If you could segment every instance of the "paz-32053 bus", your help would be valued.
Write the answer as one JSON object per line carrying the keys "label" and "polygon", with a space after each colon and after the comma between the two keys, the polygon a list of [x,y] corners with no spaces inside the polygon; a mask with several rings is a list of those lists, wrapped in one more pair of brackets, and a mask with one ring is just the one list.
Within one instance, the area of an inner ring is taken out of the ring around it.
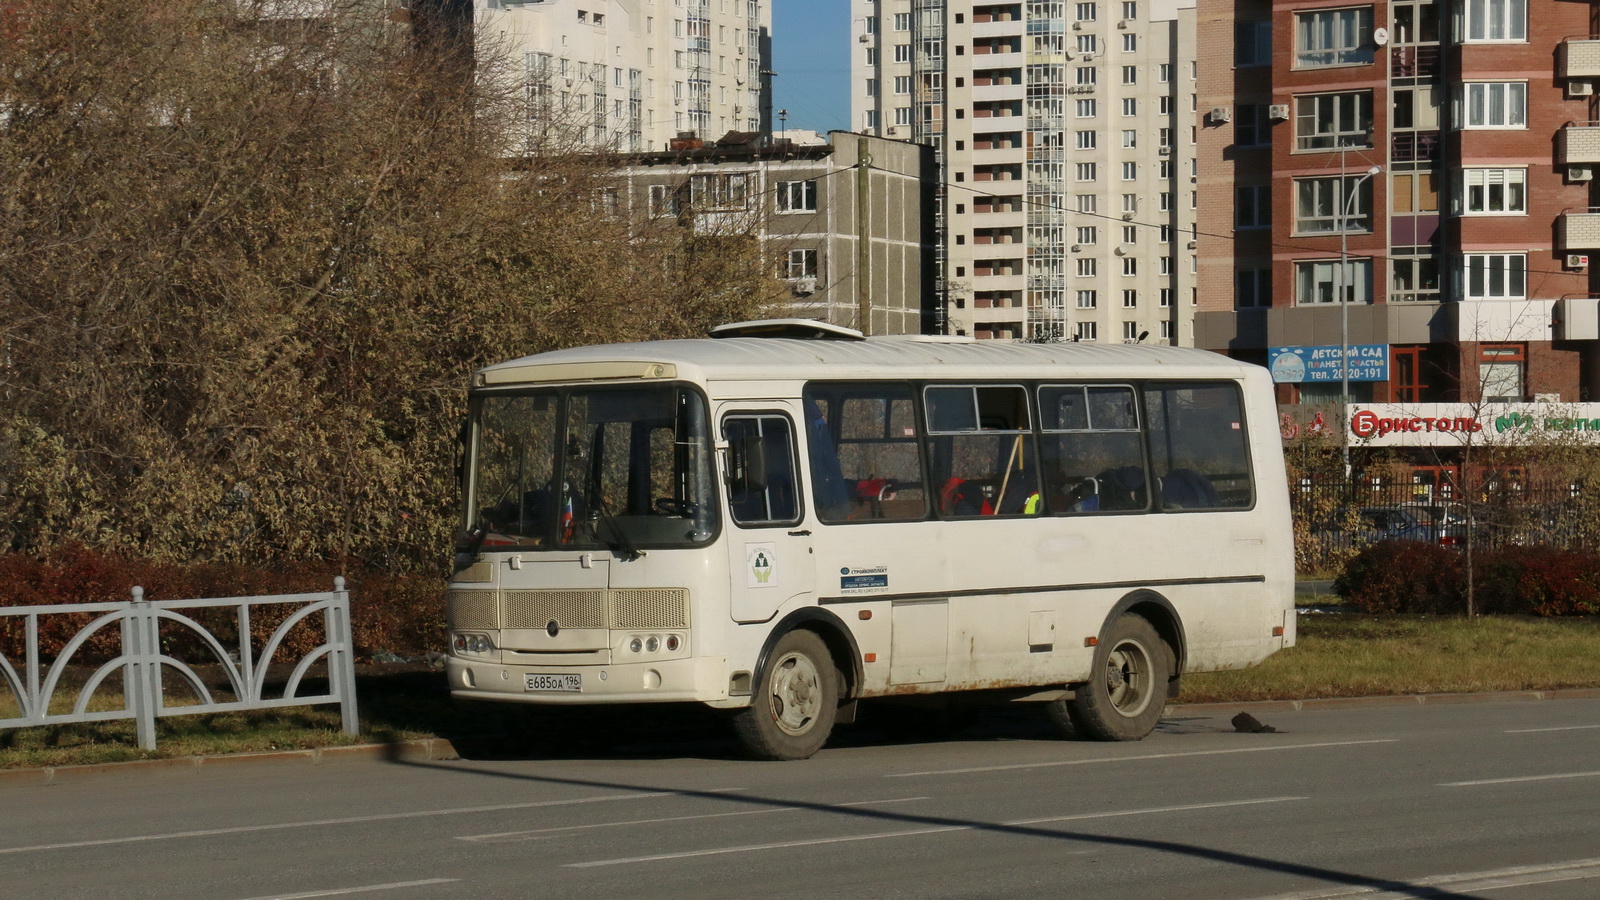
{"label": "paz-32053 bus", "polygon": [[696,702],[731,711],[742,742],[760,758],[797,759],[814,754],[862,698],[977,690],[1040,700],[1062,728],[1100,740],[1138,740],[1153,730],[1182,673],[1249,667],[1294,641],[1292,536],[1272,389],[1266,370],[1199,350],[1125,345],[1009,344],[914,336],[871,338],[819,323],[779,320],[720,327],[708,338],[586,347],[524,357],[475,372],[470,391],[463,533],[447,598],[451,648],[446,675],[456,697],[540,704]]}

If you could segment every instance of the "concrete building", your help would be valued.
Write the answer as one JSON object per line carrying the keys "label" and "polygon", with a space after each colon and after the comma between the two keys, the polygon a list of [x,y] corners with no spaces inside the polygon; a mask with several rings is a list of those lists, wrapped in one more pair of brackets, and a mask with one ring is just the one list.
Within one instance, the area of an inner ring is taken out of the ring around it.
{"label": "concrete building", "polygon": [[856,127],[868,133],[926,142],[935,148],[942,172],[936,212],[939,330],[989,339],[1188,342],[1195,260],[1191,233],[1195,217],[1193,0],[853,0],[853,113]]}
{"label": "concrete building", "polygon": [[677,225],[707,234],[753,235],[766,246],[793,295],[789,305],[770,314],[813,318],[875,334],[921,334],[933,311],[924,305],[934,296],[932,258],[923,248],[931,244],[934,179],[931,147],[847,132],[832,132],[823,144],[772,143],[753,133],[729,135],[717,142],[679,141],[677,150],[639,155],[623,172],[628,204],[637,217],[674,218]]}
{"label": "concrete building", "polygon": [[[1209,212],[1201,227],[1196,345],[1273,366],[1290,418],[1307,419],[1331,406],[1339,417],[1404,421],[1462,417],[1462,404],[1549,418],[1548,404],[1600,400],[1600,345],[1589,253],[1600,252],[1600,216],[1591,211],[1600,146],[1595,100],[1600,58],[1592,2],[1401,0],[1360,4],[1306,0],[1200,0],[1198,12],[1200,206]],[[1345,396],[1337,348],[1360,347]],[[1418,456],[1419,480],[1453,472],[1448,452],[1431,475]],[[1421,443],[1446,451],[1462,439],[1448,432]],[[1370,436],[1347,431],[1345,439],[1358,443]]]}
{"label": "concrete building", "polygon": [[770,131],[771,0],[474,0],[481,59],[504,56],[524,68],[536,118],[569,126],[592,147],[632,152],[665,149],[670,139],[686,134],[706,141],[732,131]]}

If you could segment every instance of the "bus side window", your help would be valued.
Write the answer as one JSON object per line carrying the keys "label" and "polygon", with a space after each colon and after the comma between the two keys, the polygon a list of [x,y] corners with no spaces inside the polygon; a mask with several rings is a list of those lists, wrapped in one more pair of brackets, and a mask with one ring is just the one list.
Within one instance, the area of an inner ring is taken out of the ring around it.
{"label": "bus side window", "polygon": [[1196,509],[1246,509],[1253,505],[1254,493],[1242,405],[1238,387],[1231,382],[1151,384],[1145,387],[1145,403],[1148,410],[1152,467],[1158,478],[1160,503],[1165,510]]}
{"label": "bus side window", "polygon": [[727,481],[730,508],[735,522],[745,526],[790,525],[798,523],[801,519],[793,431],[788,419],[780,415],[727,416],[723,423],[724,434],[730,445],[730,462]]}
{"label": "bus side window", "polygon": [[957,518],[973,516],[1035,514],[1041,512],[1038,471],[1041,463],[1033,439],[1026,390],[1019,386],[940,385],[927,387],[924,392],[930,452],[930,470],[938,499],[938,511],[942,517]]}
{"label": "bus side window", "polygon": [[1135,393],[1130,385],[1049,385],[1039,388],[1044,465],[1051,512],[1071,515],[1147,509],[1149,495]]}
{"label": "bus side window", "polygon": [[919,520],[926,516],[927,497],[922,480],[921,454],[916,434],[912,388],[900,383],[848,383],[816,382],[805,387],[808,453],[818,518],[827,523],[875,520]]}

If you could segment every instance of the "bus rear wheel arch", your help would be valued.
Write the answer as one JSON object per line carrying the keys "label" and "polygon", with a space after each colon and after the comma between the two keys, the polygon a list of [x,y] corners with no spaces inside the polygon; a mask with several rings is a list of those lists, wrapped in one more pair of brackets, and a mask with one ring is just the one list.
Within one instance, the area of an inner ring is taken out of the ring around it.
{"label": "bus rear wheel arch", "polygon": [[843,679],[831,652],[817,632],[797,628],[782,635],[772,647],[755,678],[750,705],[734,714],[735,731],[746,750],[755,758],[770,760],[793,760],[811,757],[825,744],[836,721]]}
{"label": "bus rear wheel arch", "polygon": [[1105,741],[1141,740],[1154,730],[1164,710],[1176,654],[1150,621],[1138,613],[1123,612],[1115,618],[1098,641],[1089,682],[1073,685],[1073,697],[1048,703],[1047,713],[1057,727],[1080,737]]}

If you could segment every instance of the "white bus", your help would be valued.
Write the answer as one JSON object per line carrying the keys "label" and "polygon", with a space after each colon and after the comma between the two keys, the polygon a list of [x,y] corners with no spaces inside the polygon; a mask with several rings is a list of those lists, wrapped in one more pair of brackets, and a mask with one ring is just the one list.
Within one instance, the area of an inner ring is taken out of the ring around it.
{"label": "white bus", "polygon": [[706,339],[596,346],[539,354],[489,367],[473,375],[464,473],[464,527],[447,599],[451,647],[447,676],[455,697],[539,704],[694,702],[732,711],[740,739],[756,757],[793,760],[814,754],[865,697],[976,691],[1040,701],[1063,730],[1102,740],[1139,740],[1154,729],[1182,674],[1247,667],[1294,642],[1292,532],[1272,387],[1267,370],[1200,350],[1120,345],[991,343],[939,337],[875,337],[799,319],[725,325]]}

